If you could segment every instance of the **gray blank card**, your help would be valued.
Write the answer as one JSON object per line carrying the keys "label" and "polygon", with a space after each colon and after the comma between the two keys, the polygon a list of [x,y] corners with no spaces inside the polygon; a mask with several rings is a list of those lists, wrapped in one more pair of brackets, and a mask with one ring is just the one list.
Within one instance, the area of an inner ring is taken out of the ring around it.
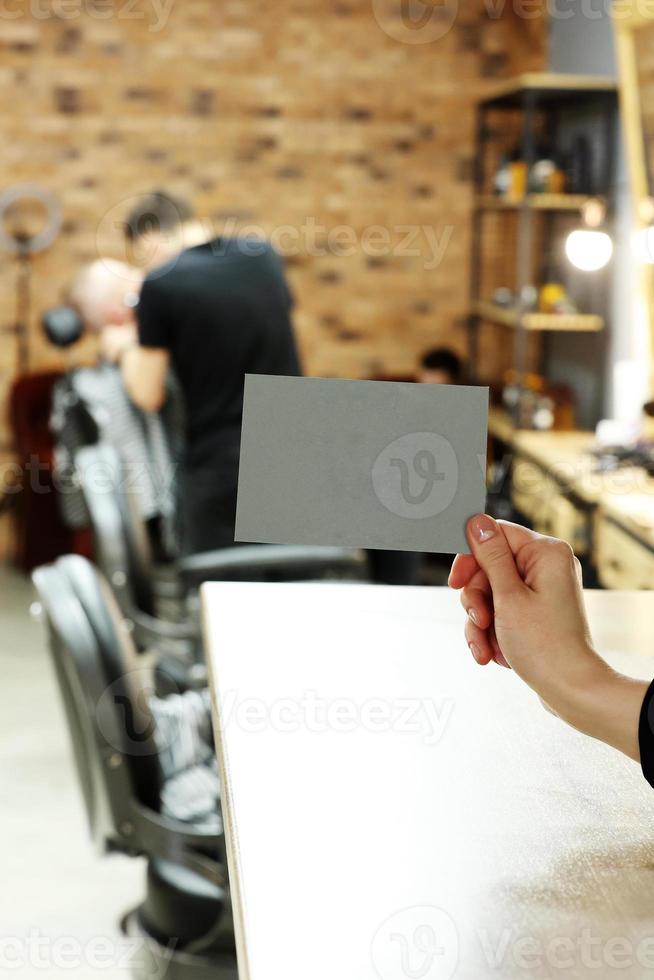
{"label": "gray blank card", "polygon": [[464,529],[468,518],[485,509],[485,466],[487,433],[488,389],[482,387],[246,375],[235,541],[338,546],[445,553],[468,552]]}

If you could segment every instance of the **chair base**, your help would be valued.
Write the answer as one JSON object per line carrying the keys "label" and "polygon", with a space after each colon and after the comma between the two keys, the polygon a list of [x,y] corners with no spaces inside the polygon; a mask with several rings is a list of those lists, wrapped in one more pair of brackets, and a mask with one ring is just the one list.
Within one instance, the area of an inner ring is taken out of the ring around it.
{"label": "chair base", "polygon": [[121,930],[128,938],[140,941],[131,962],[131,973],[134,980],[214,980],[238,980],[238,972],[235,956],[227,954],[211,954],[205,957],[185,951],[177,951],[170,947],[165,947],[144,931],[138,915],[138,908],[125,915],[121,923]]}

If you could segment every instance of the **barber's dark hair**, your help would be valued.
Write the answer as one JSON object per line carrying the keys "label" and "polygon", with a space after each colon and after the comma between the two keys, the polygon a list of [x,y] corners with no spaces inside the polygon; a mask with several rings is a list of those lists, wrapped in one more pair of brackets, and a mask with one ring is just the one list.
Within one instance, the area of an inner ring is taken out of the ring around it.
{"label": "barber's dark hair", "polygon": [[434,371],[439,370],[445,372],[456,382],[460,381],[463,375],[463,364],[461,359],[455,352],[448,348],[444,347],[430,349],[422,356],[421,365],[424,370]]}
{"label": "barber's dark hair", "polygon": [[142,197],[139,201],[131,210],[127,217],[125,225],[125,235],[128,241],[134,241],[140,237],[151,232],[172,232],[195,217],[192,205],[186,200],[187,199],[158,190]]}

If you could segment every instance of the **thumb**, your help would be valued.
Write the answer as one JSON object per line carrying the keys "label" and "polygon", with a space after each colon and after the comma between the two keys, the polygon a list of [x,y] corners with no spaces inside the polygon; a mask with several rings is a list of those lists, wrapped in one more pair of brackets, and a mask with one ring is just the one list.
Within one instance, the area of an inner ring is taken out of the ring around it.
{"label": "thumb", "polygon": [[495,597],[506,595],[522,588],[524,584],[519,574],[513,554],[501,525],[487,515],[481,514],[472,518],[467,524],[467,534],[473,555],[481,569],[485,572]]}

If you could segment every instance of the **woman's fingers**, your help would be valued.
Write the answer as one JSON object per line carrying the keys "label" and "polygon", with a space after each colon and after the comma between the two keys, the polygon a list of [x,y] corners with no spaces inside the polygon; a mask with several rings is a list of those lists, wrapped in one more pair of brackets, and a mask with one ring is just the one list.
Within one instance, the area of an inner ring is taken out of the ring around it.
{"label": "woman's fingers", "polygon": [[500,649],[497,639],[494,625],[491,625],[488,631],[489,635],[489,641],[493,654],[493,658],[497,664],[511,670],[510,664],[506,660]]}
{"label": "woman's fingers", "polygon": [[493,652],[490,642],[489,634],[487,630],[483,630],[468,619],[465,626],[464,633],[467,642],[472,655],[477,663],[481,665],[485,665],[491,662],[494,658]]}
{"label": "woman's fingers", "polygon": [[500,649],[496,638],[494,626],[491,625],[488,629],[482,629],[468,618],[464,630],[465,638],[472,655],[477,663],[483,666],[493,661],[503,668],[511,669]]}
{"label": "woman's fingers", "polygon": [[[454,589],[460,589],[468,585],[471,578],[476,574],[480,567],[473,554],[456,554],[448,580],[448,585]],[[502,520],[497,522],[490,522],[501,527],[508,546],[514,556],[522,546],[542,537],[542,536],[520,525]],[[487,524],[489,519],[484,518]],[[476,515],[480,517],[484,515]]]}
{"label": "woman's fingers", "polygon": [[456,554],[448,579],[448,585],[452,588],[457,590],[466,586],[478,570],[479,572],[479,566],[472,555],[460,554]]}
{"label": "woman's fingers", "polygon": [[484,572],[478,569],[464,589],[460,592],[460,602],[473,623],[483,629],[487,629],[493,621],[493,606],[490,585]]}
{"label": "woman's fingers", "polygon": [[493,623],[493,613],[492,600],[486,591],[479,587],[470,586],[462,590],[460,597],[460,601],[470,620],[482,629],[487,629]]}
{"label": "woman's fingers", "polygon": [[477,663],[484,666],[494,660],[500,666],[511,669],[500,649],[495,632],[492,593],[489,581],[486,574],[471,555],[457,555],[454,561],[448,584],[453,588],[460,589],[460,601],[468,617],[465,629],[465,636],[472,654]]}

